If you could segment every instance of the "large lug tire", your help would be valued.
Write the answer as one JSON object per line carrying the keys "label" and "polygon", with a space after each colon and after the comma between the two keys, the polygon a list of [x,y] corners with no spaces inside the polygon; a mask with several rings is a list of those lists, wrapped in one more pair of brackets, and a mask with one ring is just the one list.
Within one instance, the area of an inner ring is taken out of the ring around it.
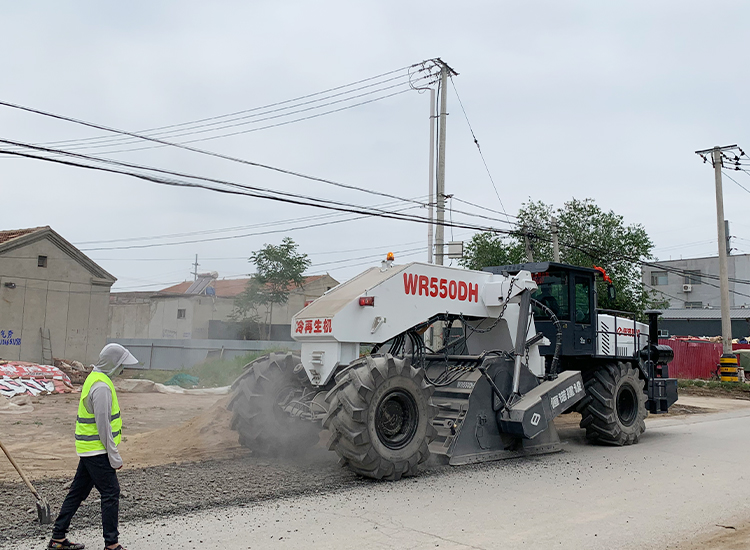
{"label": "large lug tire", "polygon": [[232,413],[231,428],[239,433],[239,443],[259,455],[270,456],[294,456],[306,451],[319,441],[320,424],[291,416],[283,411],[279,403],[285,399],[291,392],[299,389],[302,385],[300,378],[294,371],[296,366],[301,364],[300,355],[289,353],[272,353],[256,360],[246,366],[244,372],[232,385],[233,394],[227,406]]}
{"label": "large lug tire", "polygon": [[599,367],[584,376],[586,395],[578,409],[582,416],[580,427],[586,429],[586,436],[590,441],[619,446],[637,443],[641,435],[645,430],[645,420],[647,416],[645,386],[644,380],[639,377],[639,372],[632,364],[624,362],[616,362]]}
{"label": "large lug tire", "polygon": [[427,383],[423,369],[411,366],[409,361],[386,354],[364,357],[356,361],[339,379],[326,398],[329,404],[329,411],[322,425],[332,433],[328,448],[338,454],[342,465],[361,475],[376,479],[396,480],[416,473],[419,465],[429,458],[428,446],[437,433],[432,423],[437,411],[430,398],[435,388]]}

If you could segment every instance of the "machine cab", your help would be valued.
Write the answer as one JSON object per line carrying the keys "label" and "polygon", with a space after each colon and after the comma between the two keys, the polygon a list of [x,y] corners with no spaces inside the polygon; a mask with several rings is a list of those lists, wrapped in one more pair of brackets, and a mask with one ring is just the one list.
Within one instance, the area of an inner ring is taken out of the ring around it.
{"label": "machine cab", "polygon": [[[581,355],[593,356],[596,352],[595,269],[550,262],[539,262],[502,266],[487,267],[483,270],[497,274],[507,273],[513,275],[524,269],[530,272],[538,287],[531,297],[543,304],[552,311],[561,323],[563,338],[562,356]],[[552,342],[551,346],[540,347],[540,354],[552,356],[557,332],[549,314],[542,308],[534,305],[534,321],[537,328]]]}

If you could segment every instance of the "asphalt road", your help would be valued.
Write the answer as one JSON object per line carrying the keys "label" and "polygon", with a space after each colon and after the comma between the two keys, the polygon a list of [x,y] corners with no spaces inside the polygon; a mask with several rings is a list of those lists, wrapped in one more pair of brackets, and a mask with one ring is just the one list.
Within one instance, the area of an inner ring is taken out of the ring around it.
{"label": "asphalt road", "polygon": [[[586,445],[579,429],[561,429],[565,451],[554,455],[458,468],[440,469],[437,473],[395,483],[377,482],[358,484],[340,491],[276,499],[238,507],[227,508],[123,524],[121,541],[131,550],[169,547],[219,549],[386,549],[552,549],[679,548],[695,538],[750,519],[750,483],[746,474],[750,445],[750,408],[721,412],[651,420],[640,444],[622,449]],[[91,548],[102,545],[98,529],[89,528],[74,534]],[[39,538],[5,546],[16,550],[41,547]]]}

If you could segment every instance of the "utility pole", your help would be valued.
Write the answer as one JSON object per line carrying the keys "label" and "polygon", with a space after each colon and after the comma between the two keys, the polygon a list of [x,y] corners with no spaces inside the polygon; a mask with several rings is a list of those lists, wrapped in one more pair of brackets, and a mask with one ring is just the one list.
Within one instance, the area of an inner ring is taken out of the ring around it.
{"label": "utility pole", "polygon": [[194,268],[193,275],[194,273],[194,281],[197,281],[198,272],[198,268],[200,264],[198,262],[198,256],[196,253],[195,258],[195,263],[193,264]]}
{"label": "utility pole", "polygon": [[733,358],[732,351],[732,339],[729,294],[727,259],[727,237],[725,229],[722,182],[722,169],[723,165],[722,156],[724,151],[737,149],[736,145],[722,147],[716,146],[710,149],[695,152],[706,161],[706,156],[710,153],[715,175],[715,183],[719,261],[722,337],[723,350],[722,365],[727,362],[724,358]]}
{"label": "utility pole", "polygon": [[526,257],[528,262],[533,262],[533,251],[528,232],[527,228],[523,228]]}
{"label": "utility pole", "polygon": [[430,141],[429,164],[429,182],[428,187],[429,191],[428,195],[429,205],[428,241],[428,260],[429,265],[433,263],[434,231],[434,209],[435,181],[434,176],[435,154],[435,105],[436,101],[434,88],[430,88]]}
{"label": "utility pole", "polygon": [[437,224],[435,232],[435,249],[436,263],[443,266],[444,260],[444,236],[445,204],[445,159],[446,137],[447,107],[447,85],[449,76],[457,76],[458,74],[439,58],[435,61],[441,66],[440,104],[439,127],[438,159],[437,166],[437,190],[436,194],[437,204],[436,212]]}
{"label": "utility pole", "polygon": [[553,216],[551,219],[551,228],[553,248],[553,261],[559,263],[560,261],[559,248],[557,219]]}
{"label": "utility pole", "polygon": [[715,146],[712,151],[712,158],[714,166],[716,195],[718,237],[721,310],[722,324],[722,332],[723,354],[731,354],[732,348],[732,342],[730,308],[728,285],[727,252],[726,249],[726,235],[724,221],[723,194],[722,183],[722,174],[721,170],[722,166],[721,148]]}

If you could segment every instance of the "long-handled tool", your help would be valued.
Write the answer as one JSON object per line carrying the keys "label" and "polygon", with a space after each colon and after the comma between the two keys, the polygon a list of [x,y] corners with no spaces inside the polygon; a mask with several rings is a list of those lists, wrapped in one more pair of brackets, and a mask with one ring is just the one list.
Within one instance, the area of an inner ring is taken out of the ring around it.
{"label": "long-handled tool", "polygon": [[48,524],[52,523],[52,518],[49,504],[36,490],[30,481],[20,467],[15,461],[0,440],[0,447],[32,493],[36,499],[36,504],[39,520],[41,524]]}

